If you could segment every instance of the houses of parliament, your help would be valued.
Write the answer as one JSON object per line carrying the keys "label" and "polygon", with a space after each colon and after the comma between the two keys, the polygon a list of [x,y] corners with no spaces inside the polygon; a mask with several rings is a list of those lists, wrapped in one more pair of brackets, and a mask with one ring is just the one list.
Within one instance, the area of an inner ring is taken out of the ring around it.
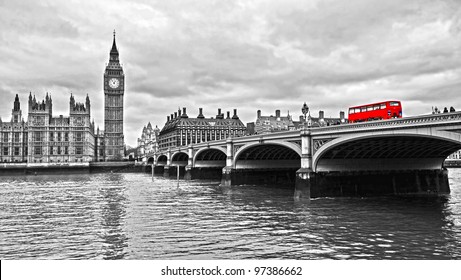
{"label": "houses of parliament", "polygon": [[124,99],[124,85],[125,81],[124,72],[119,60],[119,54],[116,44],[114,31],[113,43],[103,77],[104,89],[104,131],[99,130],[91,119],[91,103],[88,94],[83,102],[77,102],[72,93],[69,99],[69,116],[53,116],[53,105],[52,96],[47,93],[41,101],[30,93],[28,99],[28,110],[27,121],[24,120],[19,97],[16,93],[9,122],[0,118],[0,163],[22,163],[35,164],[46,163],[50,164],[87,162],[98,161],[115,161],[122,160],[124,156],[124,136],[123,131]]}

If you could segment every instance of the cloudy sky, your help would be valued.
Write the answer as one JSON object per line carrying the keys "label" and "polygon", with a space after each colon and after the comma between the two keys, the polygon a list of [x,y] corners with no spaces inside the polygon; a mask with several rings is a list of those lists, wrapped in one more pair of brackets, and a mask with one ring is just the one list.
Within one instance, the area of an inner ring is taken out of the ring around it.
{"label": "cloudy sky", "polygon": [[92,114],[96,122],[103,130],[103,72],[109,57],[113,29],[117,31],[117,42],[126,77],[125,100],[125,137],[127,144],[134,146],[143,126],[149,122],[162,128],[168,114],[187,106],[189,116],[197,116],[199,107],[203,108],[205,116],[216,115],[218,107],[227,112],[237,108],[243,123],[255,121],[257,108],[268,116],[279,108],[284,115],[289,111],[297,119],[301,113],[300,108],[305,101],[315,117],[323,109],[326,116],[336,116],[350,106],[392,99],[402,100],[405,116],[430,113],[432,106],[461,108],[461,0],[455,0],[385,0],[321,0],[242,0],[238,1],[196,0],[80,1],[0,0],[0,115],[3,120],[9,120],[15,94],[19,94],[23,113],[27,113],[27,99],[30,91],[40,100],[49,91],[52,95],[55,115],[68,115],[70,92],[74,94],[77,102],[83,102],[88,92],[92,103]]}

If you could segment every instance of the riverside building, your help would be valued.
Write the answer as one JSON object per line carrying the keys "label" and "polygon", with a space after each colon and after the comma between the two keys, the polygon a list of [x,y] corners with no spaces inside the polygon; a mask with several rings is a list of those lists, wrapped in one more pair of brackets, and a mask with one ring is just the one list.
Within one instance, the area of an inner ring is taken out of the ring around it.
{"label": "riverside building", "polygon": [[124,136],[123,132],[124,128],[124,88],[125,78],[123,69],[119,61],[119,54],[116,44],[114,31],[113,43],[109,55],[109,62],[106,66],[103,77],[104,95],[104,119],[105,131],[95,130],[94,122],[90,120],[91,106],[88,94],[84,103],[77,103],[71,93],[69,104],[69,116],[53,116],[53,104],[51,96],[47,93],[43,100],[39,101],[30,92],[28,103],[28,119],[24,122],[18,94],[15,98],[10,122],[3,121],[0,117],[0,163],[45,163],[49,164],[100,161],[118,161],[123,159],[125,152]]}
{"label": "riverside building", "polygon": [[228,110],[226,118],[219,108],[218,113],[214,119],[214,117],[206,118],[203,114],[202,108],[199,109],[199,113],[196,118],[189,118],[186,112],[186,108],[183,108],[183,111],[179,110],[167,117],[167,121],[159,134],[159,149],[161,150],[173,147],[182,146],[210,141],[225,139],[229,137],[239,137],[245,135],[246,127],[239,118],[235,108],[232,118]]}
{"label": "riverside building", "polygon": [[1,131],[2,139],[1,146],[2,154],[0,160],[2,162],[55,163],[84,162],[89,162],[94,160],[95,153],[94,122],[90,122],[90,101],[87,94],[85,103],[77,103],[72,95],[70,96],[69,109],[69,116],[53,116],[53,105],[51,96],[47,93],[44,100],[38,102],[35,96],[29,95],[28,108],[28,118],[27,123],[22,119],[19,98],[16,94],[12,112],[12,117],[10,122],[1,124]]}
{"label": "riverside building", "polygon": [[11,118],[9,122],[4,122],[0,117],[0,162],[4,163],[9,162],[17,162],[15,163],[27,162],[28,148],[28,125],[22,117],[22,112],[20,108],[20,103],[18,95],[16,94],[13,107],[12,112]]}

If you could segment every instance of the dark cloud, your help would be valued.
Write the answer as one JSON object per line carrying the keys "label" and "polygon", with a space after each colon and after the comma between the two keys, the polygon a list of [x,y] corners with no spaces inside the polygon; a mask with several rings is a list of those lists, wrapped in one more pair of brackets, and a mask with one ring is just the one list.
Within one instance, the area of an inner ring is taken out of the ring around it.
{"label": "dark cloud", "polygon": [[125,133],[128,144],[134,146],[143,126],[149,122],[162,126],[167,116],[181,107],[187,107],[190,115],[194,117],[200,107],[204,108],[205,115],[215,115],[218,107],[228,112],[236,107],[244,122],[254,121],[257,108],[265,114],[274,114],[275,108],[298,117],[302,103],[306,101],[315,115],[322,109],[327,116],[336,116],[349,106],[387,99],[399,99],[404,102],[405,114],[419,114],[427,112],[443,100],[456,108],[461,108],[459,92],[461,70],[461,5],[459,1],[400,0],[308,1],[291,0],[281,1],[194,1],[190,0],[160,1],[81,1],[77,2],[21,1],[6,0],[0,3],[0,102],[0,116],[8,120],[15,94],[19,92],[22,104],[26,104],[29,90],[42,99],[47,91],[52,93],[55,114],[68,114],[68,100],[71,91],[79,101],[90,95],[95,122],[103,129],[103,95],[102,78],[112,41],[112,30],[117,29],[117,42],[126,76],[125,113]]}

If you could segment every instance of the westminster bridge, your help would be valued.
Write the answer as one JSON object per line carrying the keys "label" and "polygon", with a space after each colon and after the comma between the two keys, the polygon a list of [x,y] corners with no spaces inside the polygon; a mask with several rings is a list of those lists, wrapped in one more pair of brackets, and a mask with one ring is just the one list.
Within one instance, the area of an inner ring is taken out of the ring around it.
{"label": "westminster bridge", "polygon": [[249,136],[200,143],[182,147],[177,147],[147,155],[143,160],[147,167],[153,167],[156,174],[160,173],[167,177],[176,177],[177,172],[186,179],[204,179],[208,178],[221,179],[222,185],[264,184],[269,185],[287,185],[294,186],[295,198],[303,198],[325,196],[355,196],[404,194],[417,195],[444,195],[450,192],[447,170],[443,166],[444,160],[452,153],[461,149],[461,112],[454,112],[386,120],[321,127],[305,127],[301,130]]}

